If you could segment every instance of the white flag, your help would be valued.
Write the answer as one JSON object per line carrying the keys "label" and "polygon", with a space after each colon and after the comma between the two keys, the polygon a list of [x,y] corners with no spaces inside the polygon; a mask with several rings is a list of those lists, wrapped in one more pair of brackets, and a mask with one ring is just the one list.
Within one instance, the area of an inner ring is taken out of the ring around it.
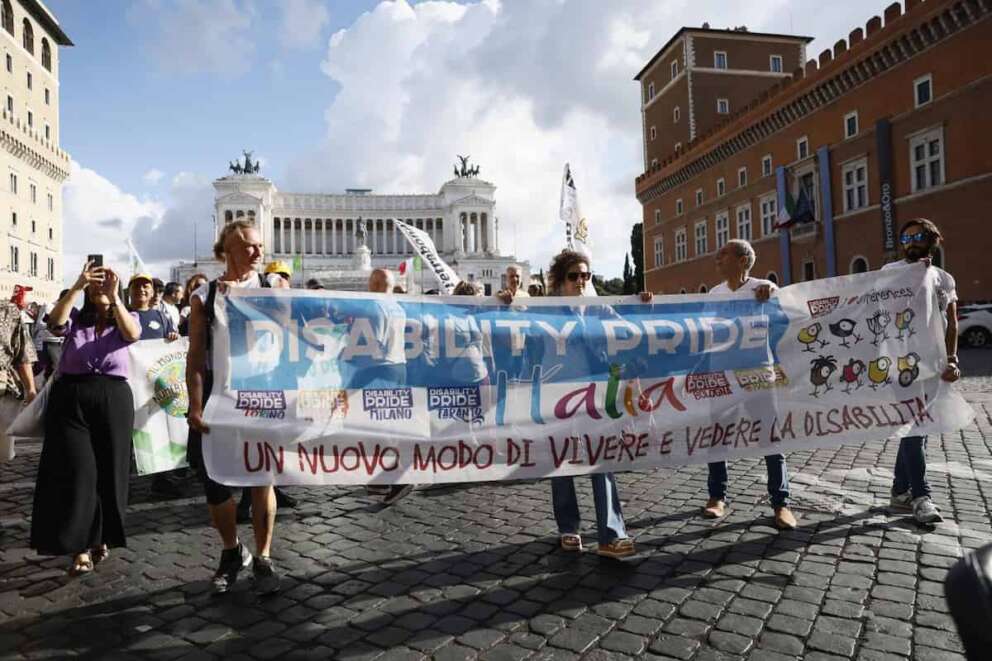
{"label": "white flag", "polygon": [[145,264],[138,253],[130,237],[126,237],[125,241],[129,252],[129,256],[130,278],[139,273],[148,274],[149,272]]}
{"label": "white flag", "polygon": [[570,168],[567,162],[564,169],[561,190],[560,208],[559,212],[560,218],[566,225],[566,245],[568,249],[577,251],[591,257],[591,249],[589,238],[588,220],[581,213],[577,197],[577,192]]}
{"label": "white flag", "polygon": [[425,265],[438,281],[446,295],[452,295],[460,279],[454,270],[442,260],[433,242],[427,233],[395,218],[394,224],[415,249]]}

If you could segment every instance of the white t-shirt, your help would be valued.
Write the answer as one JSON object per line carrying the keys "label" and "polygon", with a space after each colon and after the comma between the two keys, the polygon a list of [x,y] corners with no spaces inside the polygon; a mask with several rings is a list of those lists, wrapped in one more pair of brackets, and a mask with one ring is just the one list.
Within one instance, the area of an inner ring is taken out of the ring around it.
{"label": "white t-shirt", "polygon": [[709,290],[709,294],[718,293],[724,294],[729,293],[752,292],[759,287],[764,286],[769,286],[772,293],[779,288],[776,284],[769,280],[758,278],[750,277],[736,290],[731,290],[725,281],[715,286]]}
{"label": "white t-shirt", "polygon": [[[260,288],[262,285],[261,275],[256,272],[246,280],[238,282],[231,282],[225,281],[230,288]],[[193,292],[192,297],[197,298],[205,305],[208,294],[210,282],[203,284]]]}
{"label": "white t-shirt", "polygon": [[[932,280],[937,299],[938,307],[942,315],[946,318],[947,306],[953,302],[957,302],[958,298],[956,291],[956,283],[953,277],[948,273],[942,269],[933,265],[929,265],[927,269],[927,278]],[[915,262],[908,262],[904,260],[895,261],[883,265],[880,270],[885,270],[893,268],[903,268],[913,266]]]}

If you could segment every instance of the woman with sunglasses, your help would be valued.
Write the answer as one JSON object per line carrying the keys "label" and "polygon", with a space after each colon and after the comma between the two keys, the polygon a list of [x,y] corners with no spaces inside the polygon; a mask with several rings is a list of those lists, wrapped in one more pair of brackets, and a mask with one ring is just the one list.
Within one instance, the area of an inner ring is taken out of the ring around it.
{"label": "woman with sunglasses", "polygon": [[[633,540],[627,535],[614,473],[595,473],[590,475],[596,512],[597,534],[597,555],[613,558],[622,558],[634,555],[635,551]],[[581,520],[573,476],[552,477],[552,506],[559,531],[561,548],[566,551],[577,552],[583,549],[580,528]],[[553,259],[548,275],[548,296],[584,296],[587,287],[592,287],[589,257],[583,254],[569,250],[564,250]],[[641,301],[648,302],[652,299],[652,293],[641,293]],[[513,300],[502,292],[501,299],[507,304]]]}
{"label": "woman with sunglasses", "polygon": [[[937,308],[944,315],[947,364],[940,378],[947,382],[957,381],[961,375],[958,364],[957,349],[958,336],[956,283],[953,277],[942,269],[931,264],[933,253],[942,240],[942,235],[934,222],[924,218],[916,218],[905,223],[900,230],[899,239],[903,259],[883,265],[882,270],[926,263],[928,276],[933,282]],[[911,511],[917,522],[927,524],[940,522],[944,519],[931,499],[931,490],[926,478],[926,436],[909,436],[901,439],[895,465],[890,504],[892,510]]]}

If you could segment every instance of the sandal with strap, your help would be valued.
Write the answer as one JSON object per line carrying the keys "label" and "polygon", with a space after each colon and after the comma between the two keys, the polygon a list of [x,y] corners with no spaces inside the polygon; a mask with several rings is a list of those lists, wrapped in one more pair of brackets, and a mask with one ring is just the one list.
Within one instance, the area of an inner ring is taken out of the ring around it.
{"label": "sandal with strap", "polygon": [[68,572],[70,576],[80,576],[92,572],[94,569],[94,564],[88,553],[78,553],[74,560],[74,561]]}
{"label": "sandal with strap", "polygon": [[100,546],[91,549],[90,554],[94,565],[98,564],[105,560],[109,557],[109,550],[108,545],[104,544]]}
{"label": "sandal with strap", "polygon": [[562,550],[572,552],[579,552],[583,550],[581,535],[566,533],[560,535],[560,545]]}
{"label": "sandal with strap", "polygon": [[631,556],[635,554],[635,547],[632,539],[628,538],[618,538],[607,544],[599,544],[596,553],[601,556],[617,559]]}

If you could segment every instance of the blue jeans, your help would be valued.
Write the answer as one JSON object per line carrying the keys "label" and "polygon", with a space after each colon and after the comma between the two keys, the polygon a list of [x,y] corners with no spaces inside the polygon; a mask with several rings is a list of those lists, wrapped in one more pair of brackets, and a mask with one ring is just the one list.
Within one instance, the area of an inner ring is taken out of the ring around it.
{"label": "blue jeans", "polygon": [[[607,544],[619,538],[626,538],[627,534],[625,528],[621,504],[617,490],[615,476],[611,473],[596,473],[591,475],[596,516],[598,543]],[[555,518],[560,534],[578,534],[581,520],[573,477],[554,477],[550,480],[552,484],[552,503]]]}
{"label": "blue jeans", "polygon": [[914,499],[924,496],[930,496],[931,490],[926,478],[926,457],[925,453],[927,436],[909,436],[901,439],[896,460],[892,490],[893,495],[898,495],[910,490]]}
{"label": "blue jeans", "polygon": [[[765,460],[767,472],[767,489],[771,499],[772,508],[786,507],[789,495],[788,472],[784,455],[778,454],[765,456]],[[726,500],[728,477],[726,462],[715,462],[707,464],[709,468],[708,483],[709,498]]]}

